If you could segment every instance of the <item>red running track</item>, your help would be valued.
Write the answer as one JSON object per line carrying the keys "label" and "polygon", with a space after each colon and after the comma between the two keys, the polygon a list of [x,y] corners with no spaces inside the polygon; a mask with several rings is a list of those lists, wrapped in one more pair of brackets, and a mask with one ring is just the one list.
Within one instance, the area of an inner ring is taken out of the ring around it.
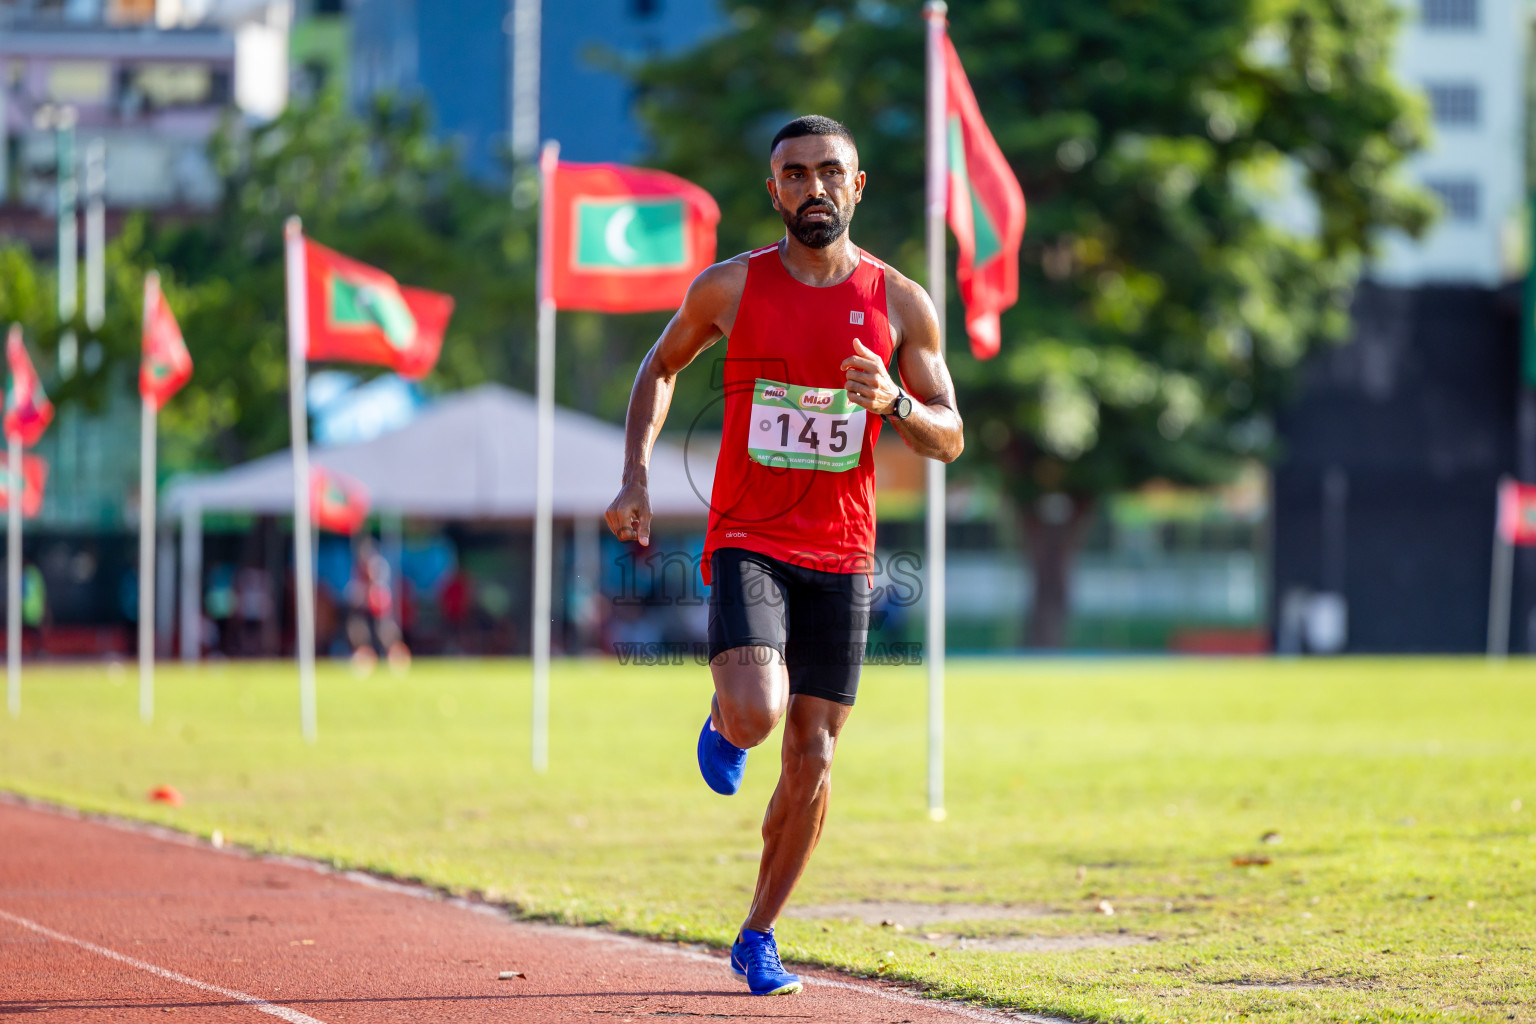
{"label": "red running track", "polygon": [[[825,972],[808,972],[805,993],[784,999],[746,996],[722,956],[590,929],[565,928],[512,920],[500,911],[436,897],[428,892],[211,847],[171,834],[0,801],[0,1015],[30,1020],[165,1024],[171,1012],[186,1020],[258,1024],[276,1019],[296,1024],[384,1024],[388,1022],[632,1022],[668,1018],[955,1024],[958,1020],[1045,1020],[914,998],[892,987],[850,981]],[[526,980],[497,981],[502,970],[523,970]]]}

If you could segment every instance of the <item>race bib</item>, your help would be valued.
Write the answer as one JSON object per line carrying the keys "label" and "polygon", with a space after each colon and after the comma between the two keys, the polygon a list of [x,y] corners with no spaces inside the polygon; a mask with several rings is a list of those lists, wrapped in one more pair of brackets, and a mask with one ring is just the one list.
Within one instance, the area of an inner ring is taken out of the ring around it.
{"label": "race bib", "polygon": [[866,410],[850,401],[845,389],[808,388],[758,378],[755,384],[747,443],[749,459],[767,467],[844,472],[858,466],[865,432]]}

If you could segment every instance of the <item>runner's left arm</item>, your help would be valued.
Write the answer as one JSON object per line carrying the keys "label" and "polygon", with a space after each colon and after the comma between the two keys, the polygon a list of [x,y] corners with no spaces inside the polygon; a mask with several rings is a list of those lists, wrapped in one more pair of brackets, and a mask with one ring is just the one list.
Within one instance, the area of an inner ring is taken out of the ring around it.
{"label": "runner's left arm", "polygon": [[739,302],[746,268],[735,259],[710,266],[695,279],[680,308],[642,362],[635,380],[626,417],[625,458],[620,490],[604,516],[617,539],[648,544],[652,519],[648,493],[648,469],[655,438],[666,418],[678,373],[727,332]]}
{"label": "runner's left arm", "polygon": [[[896,346],[896,366],[902,382],[914,405],[907,420],[888,418],[886,422],[920,455],[952,463],[964,449],[963,424],[956,406],[952,381],[940,350],[937,320],[929,297],[920,287],[891,269],[887,273],[888,310]],[[856,352],[843,363],[850,401],[883,416],[893,413],[898,390],[884,363],[857,339]]]}

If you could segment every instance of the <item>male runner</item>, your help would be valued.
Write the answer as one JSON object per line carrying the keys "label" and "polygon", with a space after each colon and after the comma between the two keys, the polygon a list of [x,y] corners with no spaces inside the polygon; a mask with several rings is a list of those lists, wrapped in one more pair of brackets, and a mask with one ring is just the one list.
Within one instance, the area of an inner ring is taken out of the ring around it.
{"label": "male runner", "polygon": [[[921,288],[854,245],[846,231],[866,183],[850,131],[830,118],[809,115],[787,123],[772,140],[767,191],[788,230],[779,243],[711,266],[696,277],[681,307],[640,366],[629,405],[622,487],[605,516],[617,538],[649,544],[651,521],[646,469],[679,372],[722,336],[727,337],[723,431],[701,568],[710,593],[709,648],[715,695],[697,747],[705,783],[724,796],[739,790],[747,755],[784,718],[781,775],[763,823],[764,845],[754,899],[731,952],[731,967],[755,995],[795,994],[802,982],[781,965],[772,930],[820,837],[829,804],[830,772],[836,741],[852,709],[867,637],[875,542],[873,449],[884,417],[917,453],[950,462],[963,450],[962,430],[930,300]],[[894,353],[902,385],[886,369]]]}

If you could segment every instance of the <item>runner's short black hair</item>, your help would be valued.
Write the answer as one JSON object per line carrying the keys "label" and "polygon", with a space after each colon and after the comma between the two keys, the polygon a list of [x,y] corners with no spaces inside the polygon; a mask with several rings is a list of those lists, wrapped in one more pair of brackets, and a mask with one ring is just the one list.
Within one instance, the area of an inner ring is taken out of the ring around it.
{"label": "runner's short black hair", "polygon": [[843,124],[833,119],[819,115],[805,115],[792,120],[779,129],[770,145],[770,156],[780,143],[787,139],[814,135],[829,136],[838,136],[846,139],[856,150],[856,144],[850,130]]}

